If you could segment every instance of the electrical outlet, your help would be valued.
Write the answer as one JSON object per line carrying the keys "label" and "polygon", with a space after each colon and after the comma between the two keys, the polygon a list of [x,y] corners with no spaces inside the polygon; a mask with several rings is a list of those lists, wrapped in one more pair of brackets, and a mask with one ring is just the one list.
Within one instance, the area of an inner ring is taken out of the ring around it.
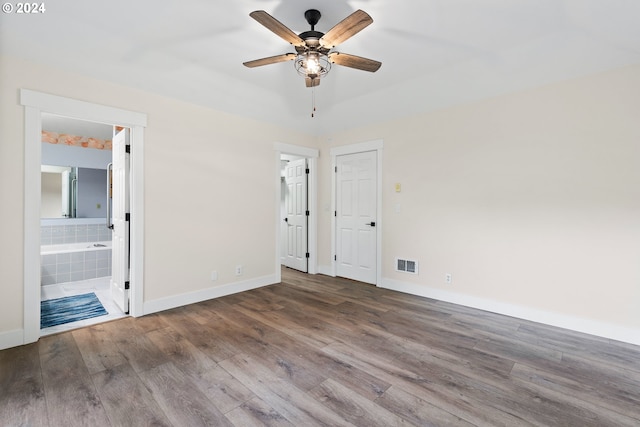
{"label": "electrical outlet", "polygon": [[218,278],[218,272],[216,271],[212,271],[211,274],[211,281],[216,281]]}
{"label": "electrical outlet", "polygon": [[238,276],[242,275],[243,271],[243,266],[241,265],[237,265],[235,269],[235,273],[237,277]]}
{"label": "electrical outlet", "polygon": [[445,276],[445,283],[450,284],[452,283],[452,274],[448,273],[446,273]]}

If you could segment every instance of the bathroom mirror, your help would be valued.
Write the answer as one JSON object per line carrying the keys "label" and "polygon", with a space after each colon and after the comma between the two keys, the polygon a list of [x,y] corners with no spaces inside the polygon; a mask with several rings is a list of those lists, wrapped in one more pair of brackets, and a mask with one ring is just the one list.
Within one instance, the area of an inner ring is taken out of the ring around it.
{"label": "bathroom mirror", "polygon": [[107,198],[107,173],[106,169],[85,168],[68,166],[42,165],[41,170],[41,218],[104,218],[106,214]]}
{"label": "bathroom mirror", "polygon": [[69,217],[69,212],[70,208],[69,197],[70,192],[68,186],[63,185],[63,177],[69,177],[72,173],[72,168],[52,165],[41,165],[41,218],[58,218]]}
{"label": "bathroom mirror", "polygon": [[112,158],[110,143],[113,133],[113,126],[42,113],[42,129],[41,204],[41,218],[105,218],[107,205],[107,168]]}

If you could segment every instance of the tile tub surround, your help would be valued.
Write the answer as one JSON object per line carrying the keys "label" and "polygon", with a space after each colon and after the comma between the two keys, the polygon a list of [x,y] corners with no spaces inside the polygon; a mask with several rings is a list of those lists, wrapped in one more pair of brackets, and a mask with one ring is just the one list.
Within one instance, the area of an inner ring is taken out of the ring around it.
{"label": "tile tub surround", "polygon": [[41,255],[41,285],[43,286],[61,283],[73,282],[111,276],[111,249],[103,249],[101,250],[93,250],[74,252],[66,252]]}
{"label": "tile tub surround", "polygon": [[103,241],[108,241],[112,239],[112,231],[108,229],[102,219],[102,223],[84,224],[71,224],[41,225],[41,245],[46,245],[70,243],[92,242]]}
{"label": "tile tub surround", "polygon": [[[47,285],[99,278],[111,275],[111,250],[94,251],[41,255],[41,285]],[[112,240],[112,231],[106,227],[104,218],[76,218],[72,219],[41,219],[41,246],[76,243],[93,242],[107,242]]]}

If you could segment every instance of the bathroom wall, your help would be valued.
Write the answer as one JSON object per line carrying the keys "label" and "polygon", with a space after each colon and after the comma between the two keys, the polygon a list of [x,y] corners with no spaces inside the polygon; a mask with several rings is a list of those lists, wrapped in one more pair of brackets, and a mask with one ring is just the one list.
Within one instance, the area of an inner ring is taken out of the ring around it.
{"label": "bathroom wall", "polygon": [[46,143],[42,143],[42,164],[46,165],[69,166],[73,166],[97,169],[106,169],[108,164],[111,162],[112,154],[111,150],[99,150],[80,147]]}
{"label": "bathroom wall", "polygon": [[110,241],[112,238],[112,231],[106,227],[106,219],[75,219],[41,220],[41,245],[47,245],[69,243],[89,242]]}
{"label": "bathroom wall", "polygon": [[103,169],[78,168],[77,200],[76,215],[77,218],[106,218],[107,212],[107,171]]}

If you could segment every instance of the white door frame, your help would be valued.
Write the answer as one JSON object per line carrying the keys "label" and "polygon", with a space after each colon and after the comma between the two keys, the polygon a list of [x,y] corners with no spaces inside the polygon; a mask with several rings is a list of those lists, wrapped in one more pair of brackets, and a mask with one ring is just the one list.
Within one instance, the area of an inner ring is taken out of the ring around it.
{"label": "white door frame", "polygon": [[143,170],[144,160],[144,128],[147,124],[147,114],[86,102],[25,89],[20,89],[20,104],[24,107],[25,115],[24,206],[24,307],[23,344],[35,342],[40,338],[40,216],[41,180],[40,175],[42,151],[41,147],[42,113],[49,113],[87,121],[123,126],[131,128],[131,289],[131,302],[130,315],[135,316],[143,316],[144,204]]}
{"label": "white door frame", "polygon": [[276,282],[281,282],[281,246],[280,233],[283,222],[280,217],[281,199],[281,158],[282,154],[287,154],[299,156],[307,158],[310,171],[308,178],[308,209],[310,213],[308,221],[308,249],[310,254],[308,264],[308,274],[317,274],[317,220],[318,216],[317,203],[317,170],[319,150],[311,148],[282,143],[274,143],[275,159],[275,175],[274,179],[276,188],[275,207],[275,229],[276,233],[275,270]]}
{"label": "white door frame", "polygon": [[[383,225],[382,216],[382,169],[383,139],[370,141],[331,148],[330,152],[331,158],[331,185],[332,193],[331,202],[332,204],[331,211],[335,213],[337,206],[337,182],[335,170],[337,163],[337,156],[370,151],[377,151],[377,167],[376,220],[376,286],[380,286],[382,282],[382,229]],[[336,215],[331,215],[331,274],[334,278],[337,274],[337,264],[335,258],[336,252],[337,226]]]}

